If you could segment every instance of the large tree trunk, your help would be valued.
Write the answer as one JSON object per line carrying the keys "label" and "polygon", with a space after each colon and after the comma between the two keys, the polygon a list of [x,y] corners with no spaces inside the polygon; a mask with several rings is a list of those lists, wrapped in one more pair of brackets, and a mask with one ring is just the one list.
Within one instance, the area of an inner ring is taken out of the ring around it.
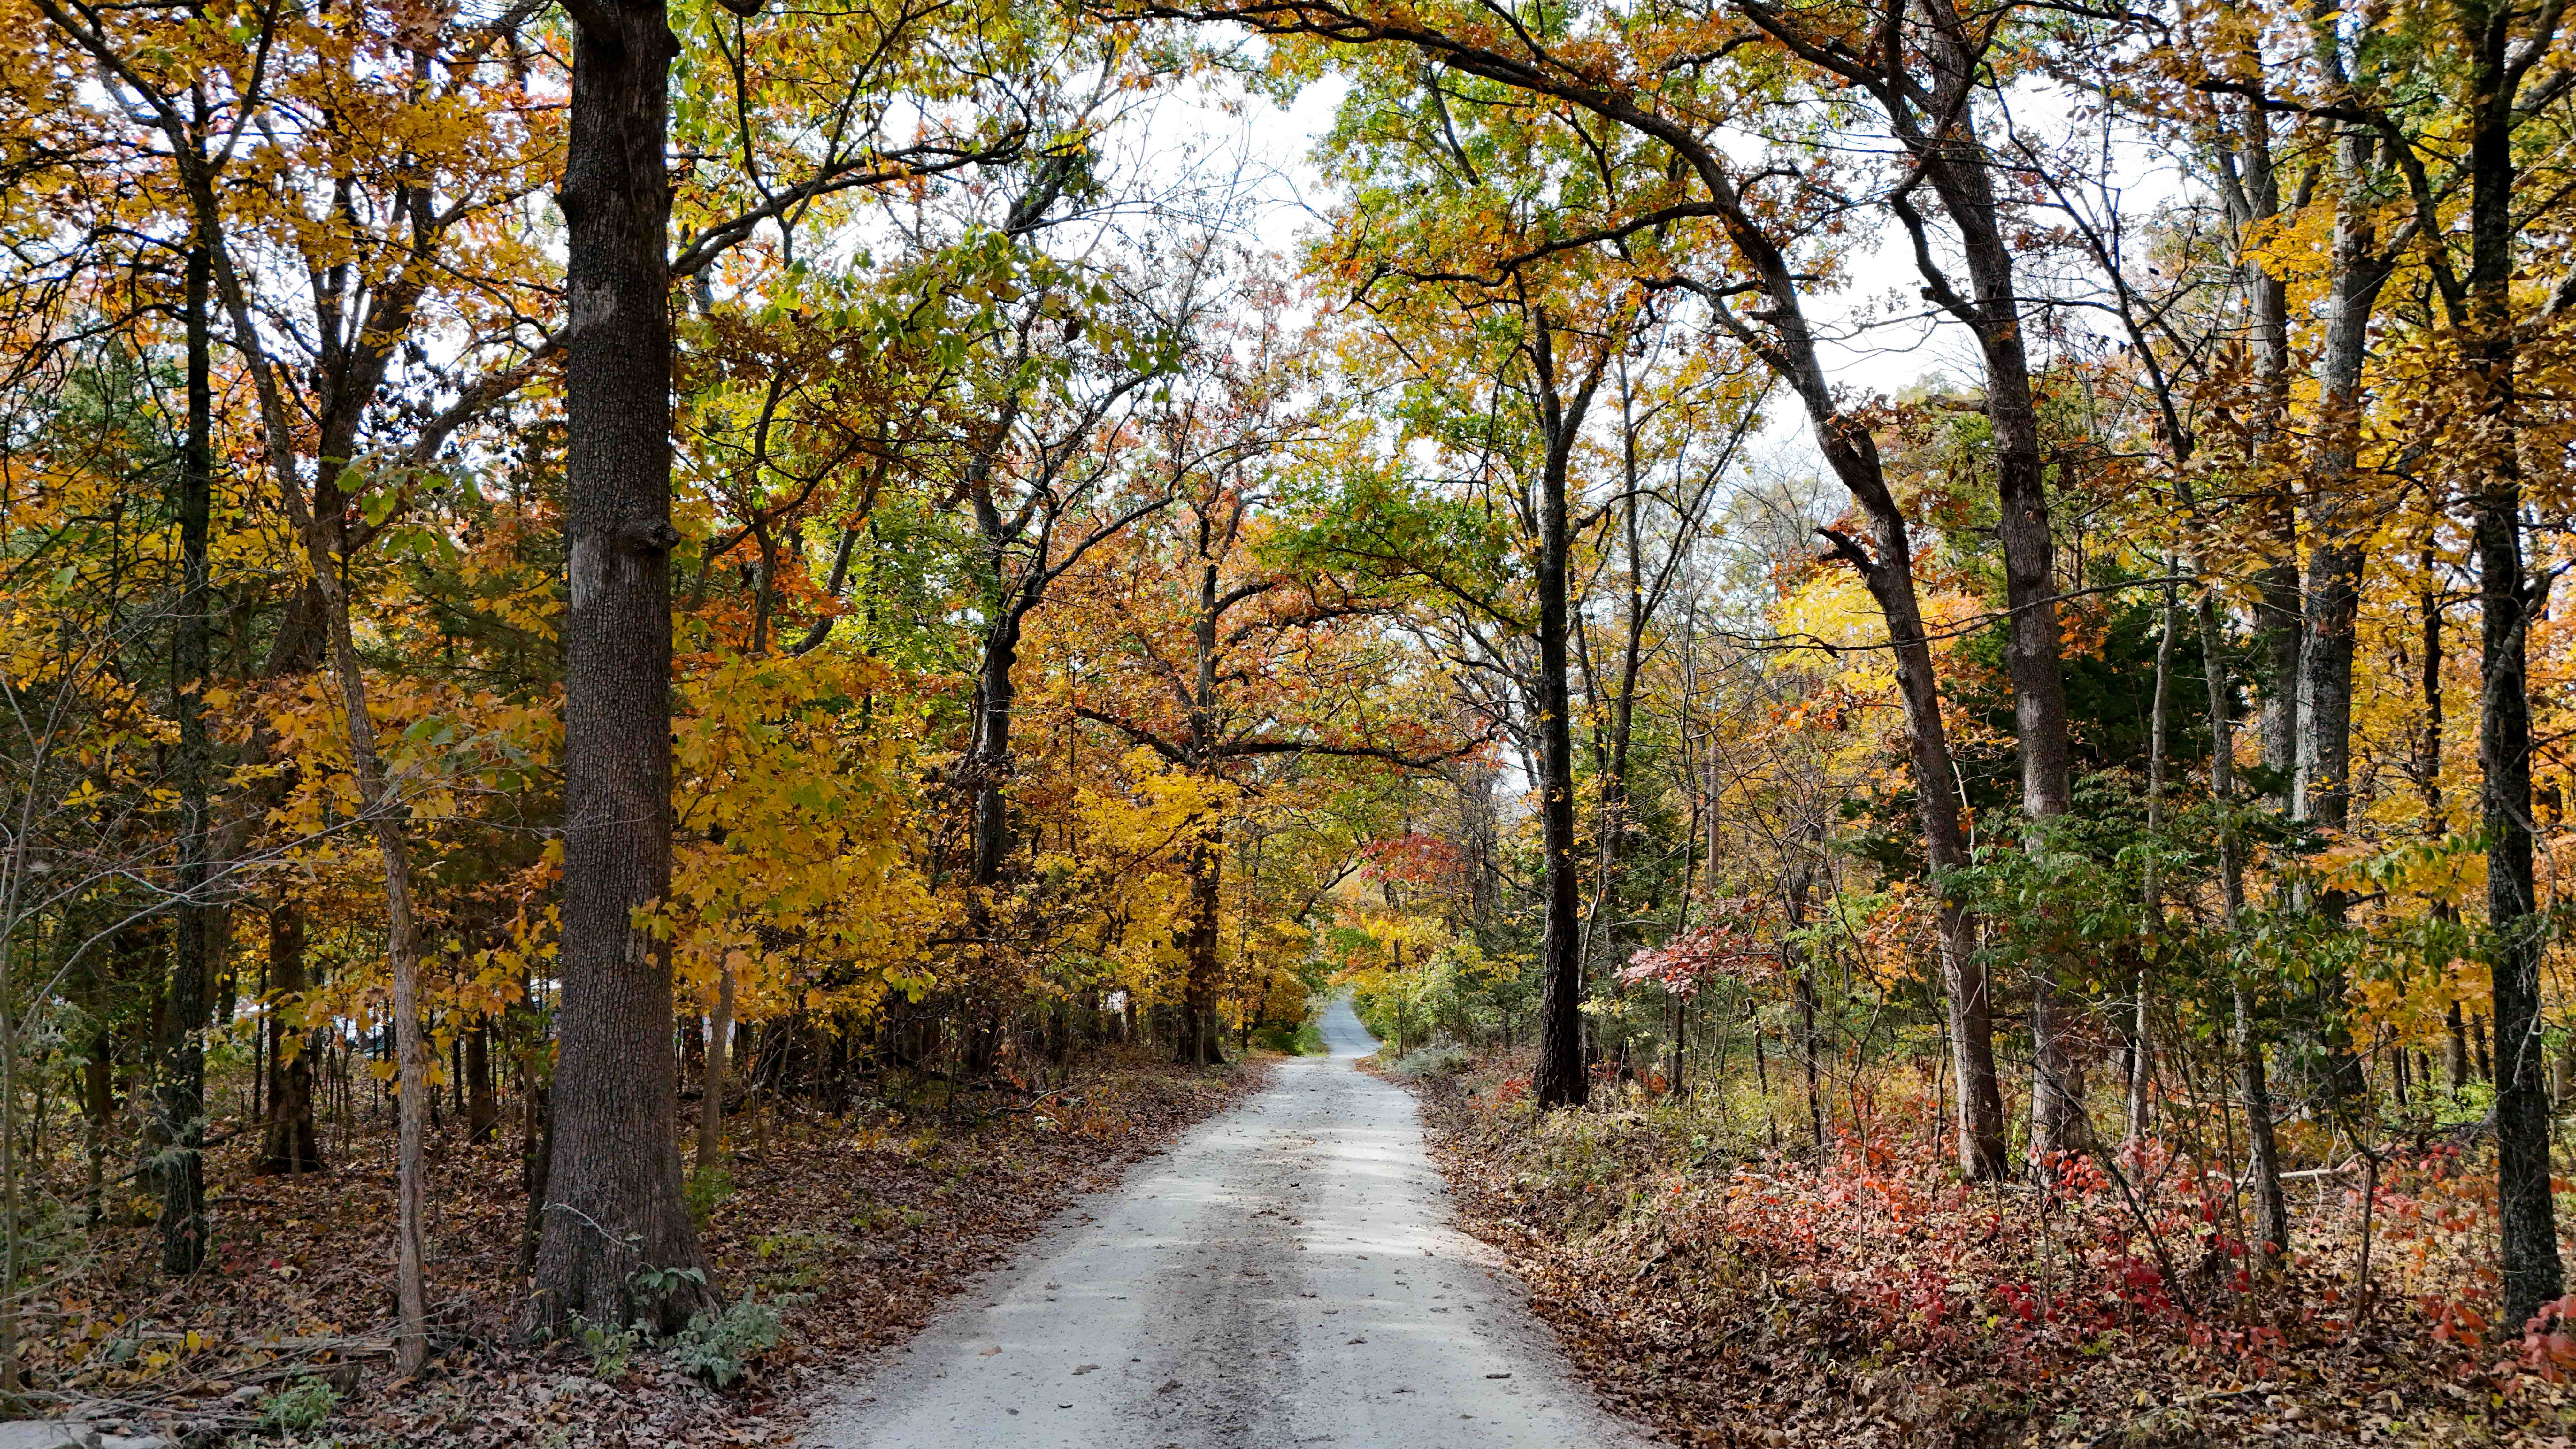
{"label": "large tree trunk", "polygon": [[[2260,478],[2281,472],[2290,365],[2287,286],[2253,245],[2282,210],[2279,180],[2272,156],[2268,117],[2250,105],[2239,116],[2240,132],[2225,190],[2241,256],[2237,268],[2245,297],[2248,348],[2255,384],[2251,469]],[[2266,669],[2258,716],[2261,758],[2282,808],[2288,808],[2296,763],[2303,642],[2303,613],[2293,497],[2284,483],[2267,482],[2251,502],[2268,562],[2256,571],[2255,652]]]}
{"label": "large tree trunk", "polygon": [[[565,844],[558,1063],[552,1089],[552,1158],[528,1326],[565,1329],[571,1314],[674,1332],[713,1299],[682,1187],[672,1040],[673,985],[667,944],[635,918],[667,897],[671,865],[669,552],[680,538],[670,521],[671,490],[667,136],[669,67],[678,49],[661,0],[577,0],[570,132],[561,200],[568,224],[567,450],[569,611],[566,622]],[[665,1292],[640,1296],[629,1287],[643,1269],[661,1270]]]}
{"label": "large tree trunk", "polygon": [[2495,1036],[2496,1118],[2505,1329],[2512,1331],[2563,1291],[2550,1179],[2549,1130],[2539,978],[2543,919],[2537,912],[2531,828],[2531,729],[2526,666],[2527,622],[2535,610],[2537,589],[2525,583],[2520,536],[2520,488],[2507,480],[2476,501],[2475,528],[2484,612],[2480,760],[2483,778],[2482,823],[2488,839],[2488,909]]}
{"label": "large tree trunk", "polygon": [[160,1243],[162,1270],[173,1275],[191,1274],[202,1264],[208,1228],[203,1176],[205,999],[212,970],[210,921],[205,898],[209,887],[211,752],[201,705],[210,663],[210,546],[213,481],[210,298],[212,279],[211,240],[200,230],[186,259],[185,295],[187,420],[179,483],[181,586],[176,612],[172,692],[179,737],[175,768],[181,807],[179,889],[158,1081],[154,1101],[163,1158],[158,1175],[161,1192]]}

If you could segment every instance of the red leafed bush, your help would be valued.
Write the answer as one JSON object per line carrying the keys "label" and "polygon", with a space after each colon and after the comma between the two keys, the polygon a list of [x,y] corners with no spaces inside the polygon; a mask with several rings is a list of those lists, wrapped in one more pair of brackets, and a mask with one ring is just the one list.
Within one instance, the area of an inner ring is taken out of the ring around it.
{"label": "red leafed bush", "polygon": [[1426,1088],[1436,1144],[1468,1225],[1510,1254],[1571,1350],[1609,1395],[1683,1443],[1736,1443],[1743,1423],[1791,1430],[1793,1441],[1892,1445],[2049,1442],[2071,1422],[2095,1435],[2128,1421],[2198,1425],[2191,1442],[2251,1442],[2255,1433],[2329,1434],[2322,1442],[2451,1442],[2547,1444],[2570,1409],[2562,1382],[2576,1367],[2575,1303],[2558,1304],[2498,1354],[2485,1328],[2495,1315],[2493,1177],[2450,1147],[2386,1158],[2368,1205],[2372,1250],[2367,1293],[2359,1292],[2364,1172],[2301,1180],[2294,1193],[2296,1253],[2278,1272],[2257,1272],[2229,1168],[2157,1142],[2107,1158],[2066,1154],[2010,1185],[1962,1182],[1947,1144],[1919,1126],[1944,1115],[1895,1074],[1856,1096],[1858,1113],[1825,1154],[1746,1150],[1752,1139],[1724,1102],[1655,1100],[1616,1085],[1599,1089],[1590,1111],[1539,1113],[1512,1092],[1499,1061],[1446,1086]]}

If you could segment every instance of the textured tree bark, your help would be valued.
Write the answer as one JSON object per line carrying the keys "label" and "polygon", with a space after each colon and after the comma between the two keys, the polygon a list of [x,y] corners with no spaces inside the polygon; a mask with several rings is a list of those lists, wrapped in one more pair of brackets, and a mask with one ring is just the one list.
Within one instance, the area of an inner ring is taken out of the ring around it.
{"label": "textured tree bark", "polygon": [[1181,1028],[1176,1046],[1177,1060],[1186,1065],[1217,1065],[1223,1062],[1219,1000],[1224,982],[1219,952],[1221,930],[1220,897],[1223,840],[1221,824],[1210,824],[1191,848],[1188,863],[1190,897],[1182,944],[1186,969]]}
{"label": "textured tree bark", "polygon": [[[2246,301],[2248,344],[2256,391],[2251,462],[2257,472],[2278,471],[2290,367],[2287,285],[2249,245],[2258,231],[2280,215],[2282,204],[2267,116],[2250,105],[2238,116],[2238,142],[2228,153],[2228,183],[2223,189],[2243,255],[2237,267]],[[2277,783],[2278,801],[2286,810],[2297,754],[2299,680],[2302,674],[2303,612],[2293,499],[2285,483],[2272,479],[2259,488],[2253,503],[2257,525],[2270,559],[2256,574],[2255,654],[2264,661],[2266,677],[2259,701],[2259,739],[2262,763]]]}
{"label": "textured tree bark", "polygon": [[1535,580],[1539,598],[1539,675],[1537,687],[1541,740],[1541,802],[1545,906],[1538,1053],[1531,1090],[1540,1107],[1582,1106],[1589,1096],[1582,1049],[1583,958],[1574,813],[1575,783],[1569,687],[1569,540],[1568,477],[1571,453],[1600,372],[1568,398],[1560,392],[1549,319],[1540,313],[1532,333],[1532,365],[1546,452],[1540,476],[1540,545]]}
{"label": "textured tree bark", "polygon": [[[577,0],[570,130],[561,200],[568,224],[567,447],[569,609],[565,627],[565,849],[558,1062],[553,1083],[551,1163],[527,1327],[562,1330],[572,1315],[675,1332],[712,1299],[682,1184],[672,1043],[673,991],[667,944],[639,920],[667,895],[670,872],[669,550],[680,540],[670,521],[671,485],[667,134],[669,69],[678,49],[661,0]],[[661,1292],[637,1292],[638,1272],[656,1269]]]}
{"label": "textured tree bark", "polygon": [[[2482,611],[2480,736],[2481,817],[2487,841],[2489,955],[2493,994],[2503,1323],[2508,1336],[2565,1289],[2554,1218],[2539,975],[2544,933],[2535,890],[2532,803],[2532,742],[2527,653],[2528,623],[2540,613],[2545,587],[2526,578],[2522,537],[2523,480],[2516,442],[2519,385],[2513,311],[2516,92],[2528,62],[2513,59],[2513,6],[2463,6],[2459,13],[2471,64],[2468,79],[2471,256],[2468,283],[2473,401],[2491,447],[2471,502]],[[2526,37],[2525,55],[2542,54],[2563,18],[2555,9],[2545,11],[2552,34]]]}
{"label": "textured tree bark", "polygon": [[312,1053],[307,1033],[296,1033],[277,1013],[290,1002],[298,1004],[307,988],[304,921],[300,910],[280,892],[269,909],[270,1085],[269,1121],[257,1169],[261,1173],[295,1174],[324,1171],[314,1117]]}
{"label": "textured tree bark", "polygon": [[[2311,476],[2310,523],[2318,541],[2310,552],[2299,676],[2297,758],[2292,794],[2292,816],[2338,833],[2349,826],[2353,675],[2364,552],[2352,526],[2363,406],[2362,383],[2371,316],[2394,264],[2379,248],[2372,211],[2363,198],[2375,137],[2359,129],[2339,139],[2336,168],[2346,192],[2337,209],[2324,345],[2319,362],[2321,443]],[[2367,1100],[2368,1089],[2345,1022],[2343,976],[2338,970],[2317,982],[2318,1033],[2327,1063],[2326,1085],[2338,1110],[2349,1111]],[[2341,892],[2319,892],[2312,906],[2331,923],[2341,924],[2348,901]],[[2329,47],[2327,57],[2340,70],[2339,56]]]}
{"label": "textured tree bark", "polygon": [[2493,489],[2477,501],[2475,527],[2484,610],[2481,727],[2482,819],[2488,840],[2488,909],[2495,1030],[2494,1070],[2505,1329],[2510,1333],[2563,1291],[2550,1182],[2549,1129],[2539,975],[2543,922],[2537,911],[2531,827],[2531,730],[2526,667],[2526,621],[2535,610],[2535,589],[2525,583],[2520,536],[2520,488],[2509,485]]}
{"label": "textured tree bark", "polygon": [[209,882],[211,751],[202,711],[210,658],[210,548],[213,478],[210,297],[212,278],[210,240],[200,231],[185,262],[186,420],[178,490],[181,573],[172,661],[172,695],[179,736],[175,767],[180,805],[179,899],[171,935],[173,950],[154,1104],[163,1159],[158,1176],[162,1199],[159,1227],[161,1264],[165,1274],[190,1275],[202,1264],[209,1226],[203,1180],[205,997],[213,963],[206,896]]}

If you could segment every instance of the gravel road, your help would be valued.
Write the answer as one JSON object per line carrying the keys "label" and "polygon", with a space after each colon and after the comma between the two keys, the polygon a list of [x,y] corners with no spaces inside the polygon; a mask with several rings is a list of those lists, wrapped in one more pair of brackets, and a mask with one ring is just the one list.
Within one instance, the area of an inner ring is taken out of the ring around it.
{"label": "gravel road", "polygon": [[1508,1449],[1512,1446],[1636,1449],[1647,1437],[1597,1406],[1488,1249],[1454,1229],[1409,1095],[1353,1068],[1376,1043],[1339,999],[1321,1023],[1332,1054],[1284,1062],[1266,1090],[1200,1127],[1122,1187],[1079,1200],[1013,1264],[982,1279],[901,1351],[825,1403],[803,1440],[815,1449],[1189,1449],[1315,1445],[1363,1449]]}

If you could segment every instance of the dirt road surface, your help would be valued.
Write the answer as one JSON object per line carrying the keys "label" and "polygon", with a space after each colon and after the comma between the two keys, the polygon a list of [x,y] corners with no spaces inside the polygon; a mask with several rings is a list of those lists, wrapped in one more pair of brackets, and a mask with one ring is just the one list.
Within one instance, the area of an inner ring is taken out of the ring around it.
{"label": "dirt road surface", "polygon": [[1353,1068],[1377,1043],[1338,999],[1321,1023],[1331,1054],[1286,1062],[1265,1091],[1200,1127],[1122,1187],[1082,1199],[1015,1261],[972,1287],[905,1349],[829,1399],[803,1440],[816,1449],[1248,1449],[1312,1444],[1348,1449],[1638,1449],[1647,1436],[1600,1409],[1488,1249],[1454,1230],[1408,1094]]}

